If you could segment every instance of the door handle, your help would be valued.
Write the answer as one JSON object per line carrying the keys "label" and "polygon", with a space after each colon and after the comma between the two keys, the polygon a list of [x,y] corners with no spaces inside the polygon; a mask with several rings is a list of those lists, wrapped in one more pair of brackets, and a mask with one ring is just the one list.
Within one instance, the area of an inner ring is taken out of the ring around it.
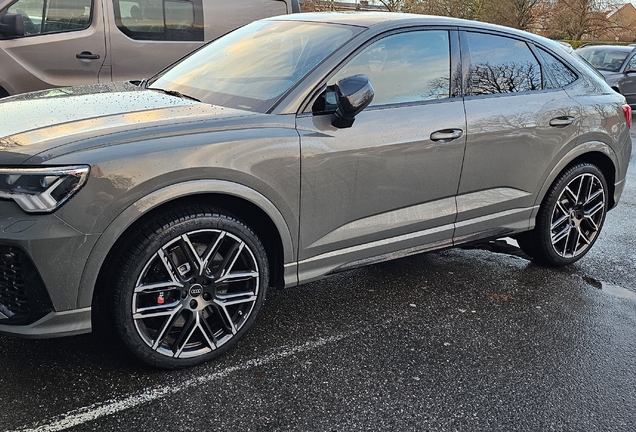
{"label": "door handle", "polygon": [[574,122],[574,118],[570,116],[561,116],[563,117],[558,117],[554,118],[549,122],[550,126],[557,127],[565,127],[573,123]]}
{"label": "door handle", "polygon": [[433,132],[430,136],[430,140],[443,143],[449,142],[456,139],[461,137],[463,135],[463,131],[460,129],[445,129],[439,131]]}
{"label": "door handle", "polygon": [[100,58],[100,55],[98,54],[92,54],[92,53],[88,51],[84,51],[76,55],[76,58],[84,60],[84,59],[89,60],[95,60]]}

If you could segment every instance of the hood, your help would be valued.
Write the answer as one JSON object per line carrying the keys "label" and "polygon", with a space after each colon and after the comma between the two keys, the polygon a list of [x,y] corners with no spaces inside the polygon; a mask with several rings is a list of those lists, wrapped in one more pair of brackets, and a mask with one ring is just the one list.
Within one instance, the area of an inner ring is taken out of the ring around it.
{"label": "hood", "polygon": [[24,94],[0,100],[0,165],[21,164],[31,157],[58,147],[97,136],[101,136],[120,131],[128,131],[156,126],[201,120],[219,120],[230,118],[260,115],[250,112],[209,105],[171,95],[155,90],[146,90],[129,83],[112,83],[108,84],[56,89]]}

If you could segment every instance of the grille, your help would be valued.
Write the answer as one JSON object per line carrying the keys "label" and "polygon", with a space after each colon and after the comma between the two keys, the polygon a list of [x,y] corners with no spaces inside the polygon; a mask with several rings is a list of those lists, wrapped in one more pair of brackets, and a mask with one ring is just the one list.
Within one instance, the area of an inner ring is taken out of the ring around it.
{"label": "grille", "polygon": [[0,312],[9,319],[0,319],[0,324],[28,324],[37,320],[53,309],[49,298],[39,275],[30,259],[20,248],[11,246],[0,246]]}

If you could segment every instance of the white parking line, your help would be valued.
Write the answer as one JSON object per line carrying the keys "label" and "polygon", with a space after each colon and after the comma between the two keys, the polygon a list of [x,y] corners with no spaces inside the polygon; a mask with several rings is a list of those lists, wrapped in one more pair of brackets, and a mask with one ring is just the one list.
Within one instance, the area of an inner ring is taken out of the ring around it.
{"label": "white parking line", "polygon": [[272,354],[252,359],[240,364],[226,368],[220,371],[190,379],[178,385],[160,386],[151,387],[130,395],[125,395],[99,403],[69,411],[61,415],[35,422],[30,426],[25,426],[18,431],[27,432],[48,432],[59,431],[86,423],[102,417],[114,414],[163,397],[213,381],[224,378],[237,371],[242,371],[267,364],[277,360],[285,358],[301,352],[308,351],[347,338],[357,332],[352,332],[307,342],[301,345],[289,347],[282,347]]}

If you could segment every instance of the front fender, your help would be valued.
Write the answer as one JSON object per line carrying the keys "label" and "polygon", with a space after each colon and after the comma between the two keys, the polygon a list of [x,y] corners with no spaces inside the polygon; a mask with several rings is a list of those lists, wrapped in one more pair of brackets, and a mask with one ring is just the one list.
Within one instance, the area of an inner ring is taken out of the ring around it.
{"label": "front fender", "polygon": [[[91,305],[94,290],[100,270],[110,251],[117,240],[133,223],[153,209],[178,198],[207,193],[223,194],[241,198],[257,206],[265,212],[274,223],[280,236],[283,249],[284,263],[295,263],[295,251],[291,234],[286,221],[275,205],[260,193],[246,186],[228,181],[216,180],[195,180],[175,184],[158,190],[140,199],[129,206],[106,228],[93,248],[90,254],[81,279],[77,303],[79,308],[87,307]],[[285,265],[285,280],[288,284],[293,282],[292,278],[297,278],[294,266]]]}

